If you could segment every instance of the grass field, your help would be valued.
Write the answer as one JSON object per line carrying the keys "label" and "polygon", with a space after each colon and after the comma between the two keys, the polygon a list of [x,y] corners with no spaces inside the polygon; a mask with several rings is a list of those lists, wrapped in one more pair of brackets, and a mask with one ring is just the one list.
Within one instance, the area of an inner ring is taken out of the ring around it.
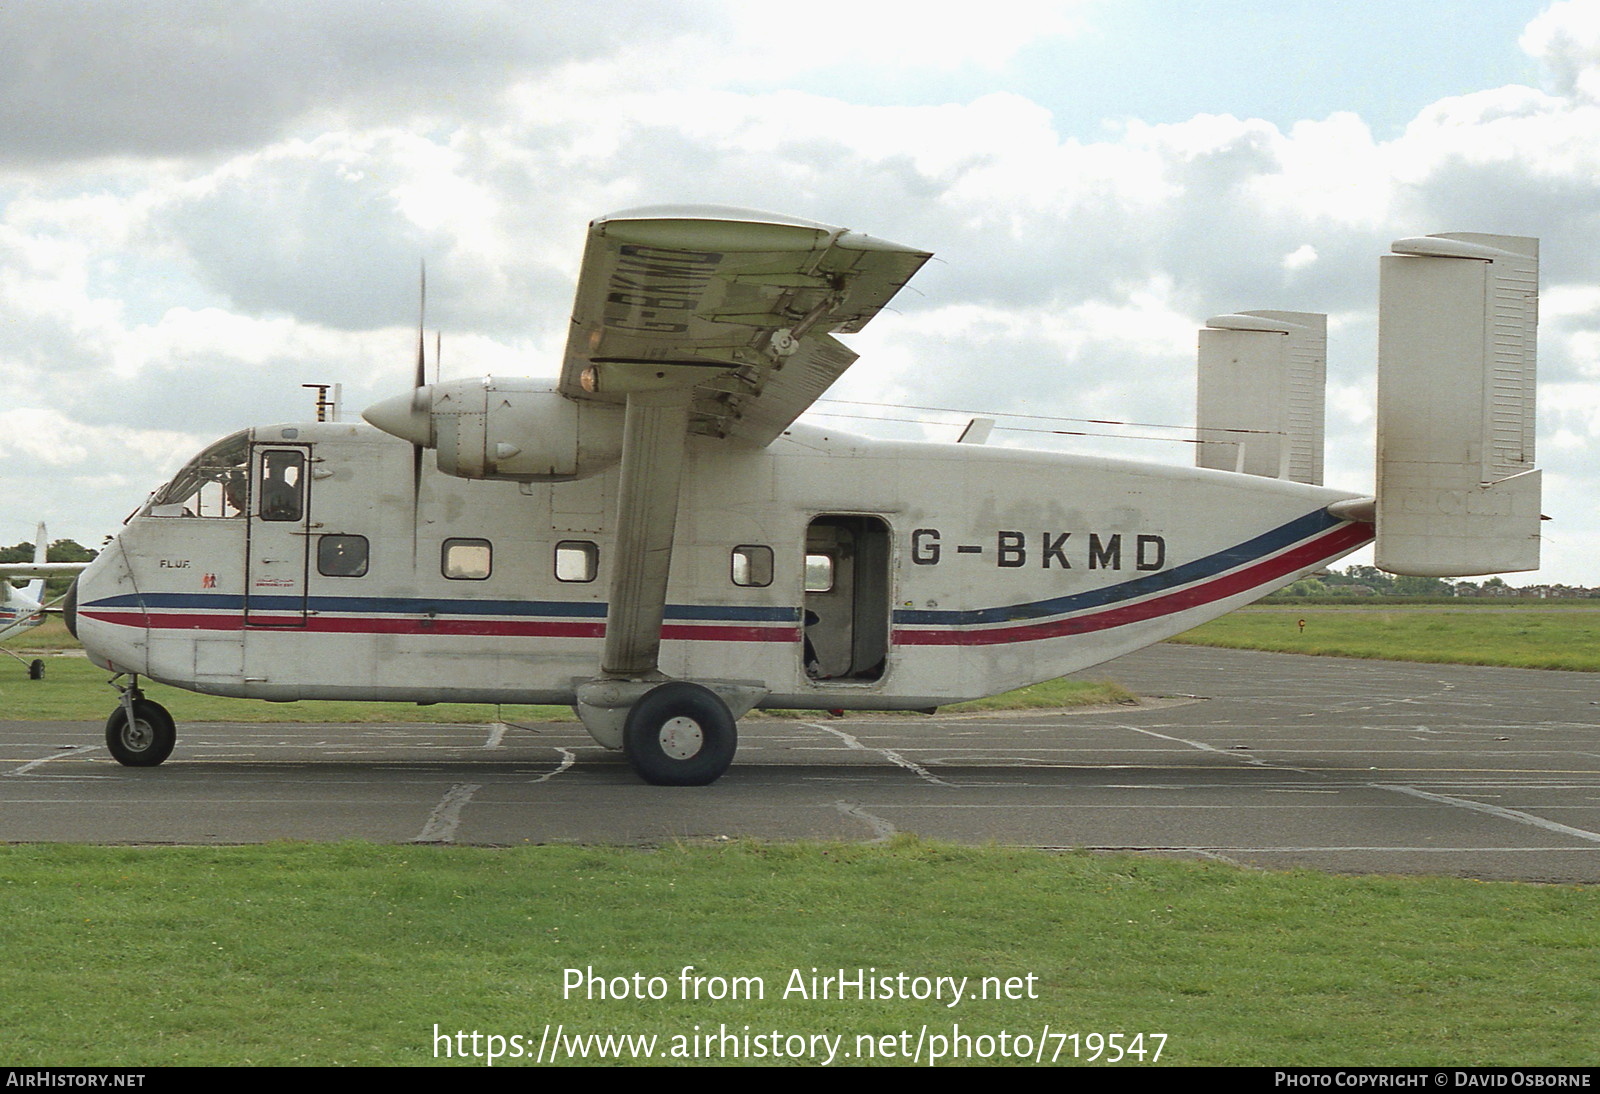
{"label": "grass field", "polygon": [[[14,926],[0,944],[0,1020],[7,1064],[414,1064],[435,1062],[434,1029],[520,1037],[531,1054],[548,1022],[566,1034],[656,1034],[663,1055],[676,1035],[729,1030],[842,1037],[839,1051],[859,1053],[858,1034],[910,1051],[921,1031],[951,1039],[957,1027],[1000,1064],[1001,1031],[1049,1054],[1089,1056],[1088,1034],[1144,1035],[1142,1050],[1174,1065],[1592,1064],[1600,985],[1592,892],[1580,888],[1271,873],[1130,857],[953,847],[903,839],[889,845],[669,846],[654,850],[563,847],[501,849],[284,845],[244,848],[0,847],[0,908]],[[995,978],[1018,998],[961,1001],[784,997],[785,987],[842,969],[887,976]],[[659,1001],[562,995],[568,968],[612,977],[661,976]],[[682,967],[706,977],[761,979],[762,998],[683,999]]]}
{"label": "grass field", "polygon": [[1179,636],[1175,642],[1224,647],[1359,658],[1586,671],[1600,671],[1600,607],[1580,602],[1552,603],[1547,607],[1508,607],[1487,600],[1471,606],[1399,605],[1256,607],[1244,608]]}
{"label": "grass field", "polygon": [[[888,845],[451,848],[289,844],[228,848],[0,847],[0,1002],[0,1043],[9,1066],[212,1064],[485,1064],[488,1050],[534,1052],[547,1033],[654,1036],[656,1056],[711,1051],[687,1038],[730,1030],[747,1051],[858,1052],[942,1047],[981,1055],[964,1063],[1011,1063],[1023,1044],[1061,1062],[1108,1062],[1108,1033],[1150,1057],[1176,1065],[1591,1065],[1600,992],[1599,893],[1580,887],[1276,873],[1131,857],[943,846],[903,837]],[[1183,640],[1348,655],[1523,665],[1525,653],[1567,668],[1599,668],[1572,646],[1595,647],[1595,612],[1380,608],[1253,608],[1189,633]],[[571,713],[561,709],[303,703],[279,705],[169,693],[159,697],[185,720],[527,719]],[[103,718],[110,705],[103,674],[78,658],[53,657],[45,682],[28,682],[10,659],[0,664],[0,710],[12,718]],[[784,988],[816,971],[891,976],[993,977],[1019,997],[942,1001],[784,998]],[[605,977],[660,976],[661,1000],[563,997],[568,969]],[[762,999],[683,999],[682,967],[704,976],[764,985]],[[1002,702],[1060,705],[1065,695],[1043,684]]]}
{"label": "grass field", "polygon": [[[166,706],[181,723],[189,722],[480,723],[496,722],[525,723],[575,719],[571,707],[476,704],[427,705],[342,701],[308,701],[280,703],[202,695],[141,680],[146,696]],[[23,667],[7,657],[0,662],[0,718],[31,721],[63,721],[104,720],[116,703],[116,693],[105,684],[109,674],[80,657],[48,656],[45,680],[29,681]],[[941,708],[948,711],[1049,708],[1131,701],[1133,695],[1116,684],[1101,682],[1054,680],[993,698]],[[750,717],[782,717],[791,712],[758,712]]]}

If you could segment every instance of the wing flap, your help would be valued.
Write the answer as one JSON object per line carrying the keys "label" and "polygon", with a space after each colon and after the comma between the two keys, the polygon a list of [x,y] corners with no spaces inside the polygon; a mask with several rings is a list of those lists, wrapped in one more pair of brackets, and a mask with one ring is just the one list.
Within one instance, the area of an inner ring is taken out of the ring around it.
{"label": "wing flap", "polygon": [[590,226],[559,389],[571,397],[621,402],[651,366],[667,366],[656,378],[693,387],[691,431],[763,445],[775,438],[853,362],[856,356],[829,335],[857,332],[878,313],[930,256],[925,252],[850,231],[777,215],[708,207],[664,207],[630,211],[594,221]]}

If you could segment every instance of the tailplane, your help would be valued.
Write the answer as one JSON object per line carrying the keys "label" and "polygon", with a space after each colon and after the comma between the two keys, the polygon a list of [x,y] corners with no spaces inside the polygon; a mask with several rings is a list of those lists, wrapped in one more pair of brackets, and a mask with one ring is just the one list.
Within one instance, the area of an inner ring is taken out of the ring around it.
{"label": "tailplane", "polygon": [[1524,237],[1454,233],[1398,240],[1381,261],[1377,429],[1376,565],[1392,573],[1427,576],[1463,576],[1537,569],[1539,563],[1540,473],[1534,466],[1538,240]]}
{"label": "tailplane", "polygon": [[1326,316],[1314,313],[1256,311],[1213,317],[1199,333],[1197,421],[1199,436],[1197,466],[1321,485],[1323,476],[1326,356]]}

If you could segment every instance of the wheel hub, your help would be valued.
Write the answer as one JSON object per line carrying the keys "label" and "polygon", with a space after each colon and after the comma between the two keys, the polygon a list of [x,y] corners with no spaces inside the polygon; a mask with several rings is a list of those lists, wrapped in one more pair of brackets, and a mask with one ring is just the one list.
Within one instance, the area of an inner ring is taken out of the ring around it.
{"label": "wheel hub", "polygon": [[123,743],[131,750],[142,751],[148,748],[154,736],[148,723],[141,719],[125,722],[122,734]]}
{"label": "wheel hub", "polygon": [[704,736],[701,726],[693,718],[678,716],[669,719],[662,725],[659,736],[660,745],[666,756],[676,760],[686,760],[696,756],[704,744]]}

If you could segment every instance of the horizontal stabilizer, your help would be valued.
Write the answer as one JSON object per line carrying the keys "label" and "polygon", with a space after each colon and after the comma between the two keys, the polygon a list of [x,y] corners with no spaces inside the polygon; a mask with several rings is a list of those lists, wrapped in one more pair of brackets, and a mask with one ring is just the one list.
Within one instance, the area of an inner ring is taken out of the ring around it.
{"label": "horizontal stabilizer", "polygon": [[1197,466],[1322,485],[1326,350],[1326,316],[1312,313],[1257,311],[1211,318],[1199,336],[1197,423],[1199,428]]}
{"label": "horizontal stabilizer", "polygon": [[1427,576],[1462,576],[1531,570],[1539,566],[1540,475],[1534,466],[1538,240],[1524,237],[1455,233],[1399,240],[1381,261],[1377,427],[1376,564],[1388,572]]}

